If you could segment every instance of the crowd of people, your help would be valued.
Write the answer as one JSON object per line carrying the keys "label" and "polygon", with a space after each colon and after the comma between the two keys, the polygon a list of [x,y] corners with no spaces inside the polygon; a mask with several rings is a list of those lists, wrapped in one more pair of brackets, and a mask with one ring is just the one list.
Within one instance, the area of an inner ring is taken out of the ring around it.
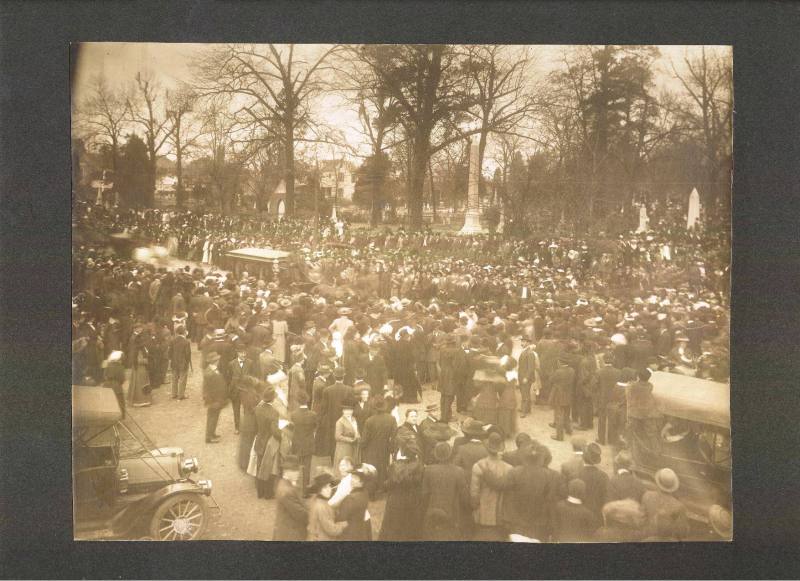
{"label": "crowd of people", "polygon": [[[73,211],[76,229],[98,234],[73,252],[73,384],[100,383],[114,389],[122,407],[152,405],[151,392],[171,380],[171,397],[184,400],[194,359],[201,367],[208,444],[219,442],[216,427],[221,411],[231,405],[238,438],[238,467],[254,479],[254,495],[276,502],[275,540],[393,540],[532,540],[543,541],[685,539],[689,534],[686,508],[675,496],[680,477],[667,468],[658,472],[650,488],[632,474],[629,444],[635,433],[648,437],[661,428],[649,377],[653,368],[723,381],[728,380],[728,259],[724,235],[707,229],[690,235],[657,230],[625,235],[613,240],[526,239],[358,228],[347,225],[284,220],[271,222],[182,211],[126,211],[78,203]],[[302,266],[303,286],[281,277],[269,281],[228,270],[227,250],[252,246],[291,250]],[[549,449],[518,428],[536,404],[553,407],[552,439],[561,440],[577,431],[593,433],[592,441],[574,436],[575,458],[553,471]],[[99,238],[120,233],[167,247],[171,255],[195,263],[180,267],[143,263],[111,251]],[[368,501],[385,497],[387,506],[379,531],[372,531]],[[611,477],[599,468],[602,444],[617,450]],[[727,507],[714,509],[714,530],[725,537],[730,518]],[[420,405],[425,388],[439,391],[439,405]]]}

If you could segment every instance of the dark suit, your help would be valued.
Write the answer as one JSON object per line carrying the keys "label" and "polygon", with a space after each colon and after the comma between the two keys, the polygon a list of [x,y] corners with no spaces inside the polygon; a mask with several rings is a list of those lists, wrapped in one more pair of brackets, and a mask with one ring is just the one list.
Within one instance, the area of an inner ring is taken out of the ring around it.
{"label": "dark suit", "polygon": [[319,426],[316,436],[316,454],[320,456],[329,456],[333,457],[335,449],[335,427],[336,423],[342,414],[342,405],[345,400],[352,397],[352,387],[337,381],[336,383],[325,388],[322,394],[321,410],[319,420]]}
{"label": "dark suit", "polygon": [[[467,358],[463,349],[456,347],[448,347],[441,350],[439,356],[440,375],[438,385],[440,393],[440,406],[442,414],[442,420],[448,423],[451,418],[452,412],[452,404],[464,380],[462,376],[467,365]],[[459,405],[459,409],[463,404],[463,400]]]}
{"label": "dark suit", "polygon": [[388,371],[386,363],[384,359],[380,354],[376,354],[370,361],[368,354],[363,360],[363,364],[365,371],[365,381],[371,386],[371,395],[382,395],[384,389],[386,385],[388,376]]}
{"label": "dark suit", "polygon": [[607,441],[612,444],[616,442],[619,432],[619,426],[616,425],[616,415],[614,407],[618,401],[615,397],[615,393],[618,389],[624,396],[624,391],[616,386],[621,377],[621,371],[611,365],[604,365],[597,373],[597,397],[598,419],[598,441],[601,445],[605,445]]}
{"label": "dark suit", "polygon": [[557,433],[555,438],[562,440],[564,436],[564,432],[571,435],[572,431],[569,415],[569,410],[573,397],[576,374],[574,369],[567,365],[559,363],[558,367],[552,374],[550,380],[551,385],[550,402],[553,407]]}
{"label": "dark suit", "polygon": [[[458,538],[449,540],[459,540],[459,538],[466,538],[465,524],[469,524],[467,520],[471,511],[468,480],[463,469],[452,464],[436,464],[424,467],[422,482],[422,496],[421,501],[425,515],[436,509],[440,509],[447,515],[447,519],[459,533]],[[427,537],[430,531],[425,531]]]}
{"label": "dark suit", "polygon": [[357,422],[358,430],[362,431],[367,420],[373,413],[372,409],[372,405],[369,401],[363,404],[359,400],[354,406],[353,416]]}
{"label": "dark suit", "polygon": [[372,535],[371,520],[364,520],[365,514],[368,507],[368,494],[362,489],[353,490],[342,502],[338,511],[337,522],[346,520],[347,524],[340,538],[343,541],[372,541]]}
{"label": "dark suit", "polygon": [[362,461],[376,467],[376,488],[380,489],[385,485],[390,457],[394,449],[397,427],[395,419],[387,412],[382,412],[369,417],[363,425],[359,425],[361,433]]}
{"label": "dark suit", "polygon": [[294,428],[294,433],[292,441],[292,454],[297,456],[303,468],[302,482],[303,484],[303,492],[307,489],[309,481],[311,460],[314,453],[315,438],[315,434],[318,423],[318,419],[317,414],[306,407],[300,407],[292,413],[290,418]]}
{"label": "dark suit", "polygon": [[586,483],[586,497],[584,501],[585,506],[591,510],[599,520],[602,518],[602,509],[607,501],[609,476],[595,465],[585,465],[578,477]]}
{"label": "dark suit", "polygon": [[276,486],[276,506],[273,541],[304,541],[307,535],[308,517],[308,508],[301,497],[299,489],[286,480],[280,479]]}
{"label": "dark suit", "polygon": [[207,441],[215,436],[217,424],[221,410],[226,405],[228,398],[228,392],[227,385],[224,378],[217,370],[208,367],[204,370],[203,385],[203,398],[207,408],[206,439]]}
{"label": "dark suit", "polygon": [[526,463],[512,468],[503,480],[501,488],[505,491],[503,510],[503,519],[509,532],[521,534],[540,540],[546,540],[550,530],[550,517],[553,504],[556,500],[559,492],[548,469],[538,465]]}
{"label": "dark suit", "polygon": [[477,461],[488,456],[488,451],[483,442],[470,440],[457,448],[453,454],[452,463],[457,466],[461,467],[471,479],[472,469]]}
{"label": "dark suit", "polygon": [[241,407],[240,394],[240,390],[243,389],[243,379],[249,376],[256,377],[256,364],[252,361],[246,358],[241,364],[238,359],[231,361],[228,365],[229,391],[233,409],[235,429],[238,431],[240,427],[240,411]]}
{"label": "dark suit", "polygon": [[191,346],[190,342],[187,338],[177,334],[170,345],[170,362],[172,370],[172,396],[179,398],[184,397],[189,370],[191,366]]}

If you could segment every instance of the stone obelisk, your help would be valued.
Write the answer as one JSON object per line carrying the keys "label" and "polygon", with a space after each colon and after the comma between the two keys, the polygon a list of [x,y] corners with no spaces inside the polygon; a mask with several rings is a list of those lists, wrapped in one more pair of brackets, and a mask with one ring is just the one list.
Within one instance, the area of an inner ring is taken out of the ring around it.
{"label": "stone obelisk", "polygon": [[481,209],[481,204],[479,192],[480,169],[479,164],[479,146],[477,141],[470,140],[470,147],[469,170],[467,200],[467,206],[464,224],[459,233],[467,235],[470,234],[480,234],[485,232],[480,223]]}

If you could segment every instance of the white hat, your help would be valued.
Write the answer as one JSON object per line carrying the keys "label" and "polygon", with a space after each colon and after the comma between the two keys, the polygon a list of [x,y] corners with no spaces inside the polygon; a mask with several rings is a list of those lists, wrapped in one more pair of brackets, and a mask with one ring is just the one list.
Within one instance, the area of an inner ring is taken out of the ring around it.
{"label": "white hat", "polygon": [[114,362],[121,361],[123,353],[122,351],[116,350],[110,353],[107,360],[110,362]]}
{"label": "white hat", "polygon": [[616,345],[627,345],[627,341],[626,337],[622,334],[618,333],[611,336],[611,342],[615,344]]}

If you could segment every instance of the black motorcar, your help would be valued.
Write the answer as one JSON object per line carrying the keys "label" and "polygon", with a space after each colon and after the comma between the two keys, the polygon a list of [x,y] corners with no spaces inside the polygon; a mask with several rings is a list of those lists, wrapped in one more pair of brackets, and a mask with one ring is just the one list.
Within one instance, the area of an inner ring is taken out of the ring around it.
{"label": "black motorcar", "polygon": [[114,391],[105,387],[73,386],[73,501],[75,538],[80,540],[115,539],[192,540],[201,538],[208,524],[208,505],[206,499],[211,494],[212,486],[210,480],[195,480],[191,477],[199,470],[199,464],[195,458],[186,458],[181,448],[155,446],[130,418],[124,420]]}

